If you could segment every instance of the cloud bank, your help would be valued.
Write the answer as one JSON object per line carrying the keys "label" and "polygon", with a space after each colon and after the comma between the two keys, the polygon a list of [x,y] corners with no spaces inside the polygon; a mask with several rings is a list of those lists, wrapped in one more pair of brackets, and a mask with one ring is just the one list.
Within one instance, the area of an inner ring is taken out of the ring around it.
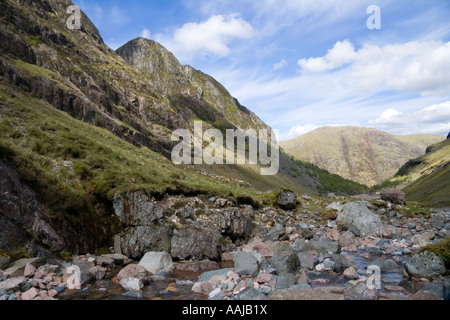
{"label": "cloud bank", "polygon": [[194,54],[215,55],[219,57],[225,57],[231,53],[230,43],[235,40],[249,39],[254,33],[253,27],[247,22],[235,15],[214,15],[207,20],[200,23],[188,23],[175,30],[173,37],[167,38],[167,36],[158,35],[158,40],[176,52],[182,52],[183,56],[190,54]]}

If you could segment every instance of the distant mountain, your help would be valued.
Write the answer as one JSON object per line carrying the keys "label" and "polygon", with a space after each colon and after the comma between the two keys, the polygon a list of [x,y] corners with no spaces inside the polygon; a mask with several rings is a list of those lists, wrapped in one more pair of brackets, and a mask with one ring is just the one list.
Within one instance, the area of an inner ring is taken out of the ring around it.
{"label": "distant mountain", "polygon": [[408,178],[402,183],[407,185],[403,190],[406,194],[408,199],[418,201],[430,206],[450,206],[450,137],[446,140],[429,147],[426,154],[422,156],[407,162],[399,171],[396,178]]}
{"label": "distant mountain", "polygon": [[423,155],[429,145],[439,142],[446,138],[440,136],[426,134],[422,135],[396,136],[374,129],[357,127],[323,127],[291,140],[280,143],[284,151],[301,160],[312,163],[320,167],[345,178],[369,186],[373,186],[393,176],[401,166],[411,159]]}

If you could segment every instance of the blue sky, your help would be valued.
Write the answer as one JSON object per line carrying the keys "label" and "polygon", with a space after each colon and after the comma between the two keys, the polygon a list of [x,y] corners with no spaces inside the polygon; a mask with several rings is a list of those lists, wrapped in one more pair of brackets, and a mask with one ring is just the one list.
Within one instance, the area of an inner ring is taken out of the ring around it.
{"label": "blue sky", "polygon": [[[372,127],[395,134],[430,133],[445,135],[450,131],[450,0],[258,0],[174,0],[166,1],[74,0],[98,28],[107,45],[114,49],[137,37],[142,36],[159,42],[172,51],[182,64],[188,64],[216,78],[241,102],[281,134],[280,139],[292,138],[321,126],[336,125],[354,125]],[[371,14],[366,11],[370,5],[377,5],[381,10],[381,30],[370,30],[366,25]]]}

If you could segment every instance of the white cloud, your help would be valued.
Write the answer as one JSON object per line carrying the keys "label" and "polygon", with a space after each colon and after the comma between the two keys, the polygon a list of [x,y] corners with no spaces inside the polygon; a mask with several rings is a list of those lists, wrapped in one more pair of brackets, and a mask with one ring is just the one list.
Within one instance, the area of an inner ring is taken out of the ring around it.
{"label": "white cloud", "polygon": [[199,23],[188,23],[176,30],[172,39],[168,39],[160,35],[156,38],[175,52],[179,53],[183,52],[193,54],[193,53],[210,54],[216,55],[222,57],[229,55],[231,51],[229,44],[234,39],[250,39],[254,32],[253,27],[247,22],[235,15],[214,15],[206,21]]}
{"label": "white cloud", "polygon": [[342,126],[344,125],[336,124],[331,124],[323,125],[317,124],[309,123],[305,125],[298,125],[291,128],[287,134],[283,135],[281,135],[281,141],[285,141],[296,138],[300,136],[308,133],[322,127],[337,127]]}
{"label": "white cloud", "polygon": [[286,135],[282,136],[281,137],[282,141],[290,140],[291,139],[295,138],[312,131],[320,127],[322,127],[321,126],[313,124],[307,124],[305,125],[299,125],[292,127]]}
{"label": "white cloud", "polygon": [[393,124],[397,123],[402,122],[401,116],[404,114],[394,109],[387,109],[387,110],[383,112],[381,116],[374,120],[368,123],[379,124]]}
{"label": "white cloud", "polygon": [[279,70],[283,68],[287,65],[287,61],[283,59],[284,60],[282,60],[278,62],[273,65],[272,70],[277,71],[275,70]]}
{"label": "white cloud", "polygon": [[333,48],[329,50],[327,55],[323,57],[304,59],[299,60],[298,64],[302,69],[303,71],[310,72],[321,72],[338,68],[344,65],[352,62],[356,59],[357,55],[354,47],[352,43],[348,40],[344,40],[343,42],[337,42]]}
{"label": "white cloud", "polygon": [[379,129],[389,131],[389,132],[402,134],[406,132],[414,132],[440,134],[450,131],[450,101],[448,101],[443,103],[430,106],[417,111],[408,113],[400,112],[394,109],[388,109],[376,119],[369,121],[369,124],[374,126]]}
{"label": "white cloud", "polygon": [[450,42],[435,41],[421,42],[416,41],[382,46],[368,44],[356,51],[353,45],[349,40],[337,43],[325,56],[298,60],[298,64],[304,72],[319,73],[336,69],[349,64],[346,71],[341,74],[343,82],[365,91],[396,90],[406,92],[416,92],[424,95],[449,92],[450,88]]}
{"label": "white cloud", "polygon": [[407,43],[390,45],[382,47],[371,45],[366,45],[357,52],[357,58],[350,75],[365,88],[373,86],[402,91],[417,92],[425,95],[443,92],[449,92],[450,86],[450,46],[450,42],[435,41],[425,42],[419,42],[415,41]]}
{"label": "white cloud", "polygon": [[147,39],[150,39],[151,35],[151,33],[149,29],[143,29],[140,36]]}

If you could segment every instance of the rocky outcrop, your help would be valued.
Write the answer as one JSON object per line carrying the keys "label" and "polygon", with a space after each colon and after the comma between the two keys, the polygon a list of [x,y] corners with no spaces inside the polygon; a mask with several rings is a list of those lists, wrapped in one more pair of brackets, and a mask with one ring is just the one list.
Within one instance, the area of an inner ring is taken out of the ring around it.
{"label": "rocky outcrop", "polygon": [[[238,103],[220,83],[208,75],[196,70],[190,66],[182,66],[172,53],[155,41],[137,37],[115,51],[122,57],[122,58],[142,72],[158,93],[167,97],[183,116],[187,120],[193,111],[202,121],[214,122],[216,117],[222,117],[233,126],[243,129],[269,128],[253,113]],[[182,110],[181,106],[187,107]]]}
{"label": "rocky outcrop", "polygon": [[140,258],[145,252],[154,251],[163,251],[170,252],[171,246],[171,240],[173,233],[173,226],[169,223],[164,225],[133,226],[126,228],[124,232],[115,236],[117,245],[115,249],[117,252],[133,258]]}
{"label": "rocky outcrop", "polygon": [[[65,244],[63,238],[56,232],[52,222],[45,209],[38,201],[34,192],[27,186],[22,184],[16,171],[10,166],[0,160],[0,249],[7,251],[12,251],[17,248],[27,246],[29,243],[40,244],[45,248],[51,250],[62,250]],[[40,242],[34,242],[33,237],[40,239]]]}
{"label": "rocky outcrop", "polygon": [[113,205],[115,213],[125,227],[125,231],[117,236],[115,241],[117,253],[122,253],[129,257],[138,258],[142,257],[146,252],[155,251],[161,251],[170,252],[171,246],[171,240],[173,233],[173,227],[170,223],[163,221],[164,213],[162,209],[143,191],[138,191],[118,195],[114,198]]}
{"label": "rocky outcrop", "polygon": [[221,209],[217,209],[214,214],[210,216],[211,220],[216,224],[220,231],[223,236],[228,236],[233,239],[237,239],[240,238],[245,240],[250,236],[253,229],[253,223],[251,218],[248,213],[239,209],[235,207],[233,208]]}
{"label": "rocky outcrop", "polygon": [[116,195],[114,199],[114,210],[124,227],[124,231],[115,236],[115,251],[133,258],[140,258],[148,251],[163,251],[171,254],[174,259],[185,260],[199,260],[206,259],[217,260],[221,257],[223,243],[222,239],[226,237],[230,243],[239,243],[245,241],[250,236],[253,229],[253,225],[250,214],[254,209],[230,207],[211,210],[212,214],[207,218],[197,218],[193,207],[187,205],[177,210],[171,215],[167,213],[172,208],[161,207],[143,191],[139,191]]}
{"label": "rocky outcrop", "polygon": [[156,205],[144,191],[138,191],[117,195],[114,199],[113,204],[115,213],[123,224],[130,226],[148,226],[158,222],[161,222],[164,215],[164,213],[162,209]]}
{"label": "rocky outcrop", "polygon": [[221,255],[221,236],[218,230],[214,229],[213,227],[203,226],[197,224],[193,224],[184,228],[174,230],[174,234],[171,240],[171,256],[177,259],[188,260],[192,259],[195,260],[209,259],[214,260],[218,260]]}

